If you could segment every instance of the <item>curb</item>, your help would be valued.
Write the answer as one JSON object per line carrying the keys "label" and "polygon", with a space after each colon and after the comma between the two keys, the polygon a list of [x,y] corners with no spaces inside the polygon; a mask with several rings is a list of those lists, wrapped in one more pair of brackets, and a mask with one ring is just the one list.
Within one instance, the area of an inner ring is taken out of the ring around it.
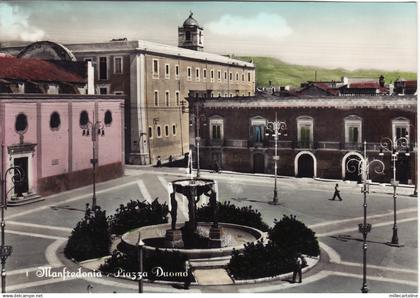
{"label": "curb", "polygon": [[[237,280],[232,277],[231,277],[235,285],[249,284],[253,284],[265,282],[269,282],[287,278],[292,277],[293,273],[294,272],[287,272],[289,273],[284,273],[280,275],[255,279],[239,280]],[[318,264],[320,260],[320,256],[316,257],[312,257],[306,256],[305,257],[309,262],[309,260],[313,260],[312,264],[308,264],[308,266],[302,269],[302,274],[305,273],[311,269],[316,265]]]}

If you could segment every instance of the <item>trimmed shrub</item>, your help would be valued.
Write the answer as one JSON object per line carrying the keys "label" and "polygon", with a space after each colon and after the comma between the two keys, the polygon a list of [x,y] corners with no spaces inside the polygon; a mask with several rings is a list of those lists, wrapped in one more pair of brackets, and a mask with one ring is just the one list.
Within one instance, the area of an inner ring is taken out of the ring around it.
{"label": "trimmed shrub", "polygon": [[146,202],[148,201],[130,200],[125,206],[121,204],[116,213],[108,218],[111,233],[114,234],[121,235],[133,229],[145,226],[166,223],[168,222],[168,214],[169,210],[166,203],[159,203],[157,197],[152,203]]}
{"label": "trimmed shrub", "polygon": [[[184,281],[186,277],[179,276],[181,273],[185,272],[185,265],[186,257],[178,252],[171,252],[169,251],[156,249],[155,251],[146,253],[143,260],[143,268],[144,272],[147,272],[147,278],[151,280],[161,280],[180,281]],[[117,273],[126,272],[132,274],[138,273],[139,266],[137,254],[133,256],[125,254],[116,250],[112,254],[112,255],[100,268],[100,270],[106,273]],[[159,266],[162,270],[162,271],[169,274],[162,276],[156,276],[156,270]],[[171,274],[171,273],[178,276],[166,276]]]}
{"label": "trimmed shrub", "polygon": [[65,248],[64,252],[67,258],[72,258],[78,261],[82,261],[88,259],[98,258],[104,256],[109,255],[111,244],[111,236],[108,229],[108,224],[106,214],[106,212],[101,210],[101,209],[98,205],[93,215],[88,207],[83,218],[73,230]]}
{"label": "trimmed shrub", "polygon": [[319,245],[316,237],[314,232],[306,226],[303,222],[296,220],[296,216],[291,215],[289,216],[283,215],[283,219],[279,221],[275,221],[275,225],[269,232],[269,238],[272,242],[283,250],[288,252],[290,254],[302,253],[311,256],[318,256],[320,253]]}
{"label": "trimmed shrub", "polygon": [[[249,226],[260,230],[266,232],[269,228],[268,226],[262,219],[261,213],[254,209],[250,206],[246,207],[238,207],[228,201],[223,203],[218,202],[218,221],[221,222],[230,223]],[[212,209],[209,204],[197,209],[197,221],[212,222],[213,216]]]}
{"label": "trimmed shrub", "polygon": [[228,266],[229,272],[237,279],[250,279],[268,277],[274,276],[293,271],[295,264],[295,258],[299,252],[310,256],[318,256],[320,253],[319,245],[314,232],[303,223],[297,220],[295,216],[288,216],[284,215],[282,221],[275,221],[275,226],[269,230],[269,242],[265,245],[261,242],[246,244],[243,252],[233,250],[232,258]]}

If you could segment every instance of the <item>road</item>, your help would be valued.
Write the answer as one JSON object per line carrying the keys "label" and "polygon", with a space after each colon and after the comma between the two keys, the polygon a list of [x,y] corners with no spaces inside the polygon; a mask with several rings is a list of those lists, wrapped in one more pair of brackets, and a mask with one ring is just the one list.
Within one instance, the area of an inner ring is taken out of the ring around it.
{"label": "road", "polygon": [[[307,178],[280,177],[278,183],[280,204],[275,206],[268,204],[273,194],[273,177],[225,173],[221,174],[202,172],[202,177],[215,179],[218,185],[219,201],[230,201],[239,206],[252,206],[261,212],[265,221],[270,224],[284,215],[292,214],[316,231],[316,235],[321,243],[322,254],[320,263],[304,275],[303,284],[291,284],[286,281],[277,281],[243,286],[192,286],[189,292],[297,292],[301,293],[332,292],[342,292],[359,293],[362,285],[361,275],[362,247],[361,235],[357,230],[357,225],[362,222],[362,198],[359,186],[352,182],[339,182],[343,201],[330,201],[336,181],[319,181]],[[88,285],[93,285],[93,293],[106,292],[137,292],[137,283],[111,278],[54,278],[37,275],[38,266],[50,266],[55,273],[77,269],[73,263],[63,257],[64,244],[72,229],[83,216],[86,203],[91,203],[91,187],[86,187],[47,197],[43,202],[6,209],[6,245],[13,245],[13,253],[7,261],[7,292],[36,292],[86,293]],[[410,196],[412,189],[399,189],[398,207],[399,237],[404,246],[399,248],[389,246],[385,244],[392,236],[393,211],[392,188],[383,186],[371,186],[368,201],[368,222],[373,224],[372,232],[368,236],[368,285],[370,292],[382,293],[417,292],[418,285],[417,220],[417,199]],[[129,167],[124,177],[96,185],[98,204],[110,214],[114,213],[120,204],[124,204],[131,199],[151,200],[158,197],[160,201],[168,201],[167,182],[185,177],[185,169]],[[170,285],[154,284],[145,284],[145,292],[185,292]]]}

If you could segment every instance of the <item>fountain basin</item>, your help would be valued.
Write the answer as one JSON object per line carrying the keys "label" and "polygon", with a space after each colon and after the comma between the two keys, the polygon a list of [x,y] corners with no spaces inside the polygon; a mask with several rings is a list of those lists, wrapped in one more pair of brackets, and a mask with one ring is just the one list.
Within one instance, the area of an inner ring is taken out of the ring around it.
{"label": "fountain basin", "polygon": [[[190,259],[199,259],[231,256],[233,249],[240,251],[244,249],[244,244],[251,242],[264,241],[267,237],[266,233],[251,227],[227,223],[219,223],[219,225],[223,230],[223,235],[224,247],[220,248],[170,248],[153,246],[147,243],[157,243],[160,241],[148,241],[148,239],[164,239],[166,231],[171,228],[171,224],[162,224],[142,227],[125,233],[122,237],[119,249],[124,252],[131,255],[135,255],[137,251],[138,234],[140,233],[142,239],[146,244],[143,248],[146,254],[149,251],[153,251],[157,248],[164,250],[176,252],[176,251],[186,256]],[[210,230],[212,223],[206,222],[199,222],[197,229],[203,233]],[[185,224],[178,223],[175,228],[179,229]]]}

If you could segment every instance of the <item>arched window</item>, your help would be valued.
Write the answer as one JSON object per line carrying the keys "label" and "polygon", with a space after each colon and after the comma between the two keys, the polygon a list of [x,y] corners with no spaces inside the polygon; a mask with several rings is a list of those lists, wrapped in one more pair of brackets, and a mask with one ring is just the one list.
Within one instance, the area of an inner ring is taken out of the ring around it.
{"label": "arched window", "polygon": [[51,130],[58,130],[60,126],[61,122],[59,113],[57,112],[53,112],[50,117],[50,126]]}
{"label": "arched window", "polygon": [[108,109],[105,113],[104,118],[104,122],[106,126],[110,126],[112,122],[113,118],[112,120],[112,112],[109,110]]}
{"label": "arched window", "polygon": [[81,127],[86,127],[88,124],[89,120],[89,116],[87,111],[83,110],[80,114],[80,116],[79,123]]}
{"label": "arched window", "polygon": [[16,118],[15,125],[15,129],[18,133],[22,133],[26,132],[28,125],[27,116],[23,113],[19,113]]}

